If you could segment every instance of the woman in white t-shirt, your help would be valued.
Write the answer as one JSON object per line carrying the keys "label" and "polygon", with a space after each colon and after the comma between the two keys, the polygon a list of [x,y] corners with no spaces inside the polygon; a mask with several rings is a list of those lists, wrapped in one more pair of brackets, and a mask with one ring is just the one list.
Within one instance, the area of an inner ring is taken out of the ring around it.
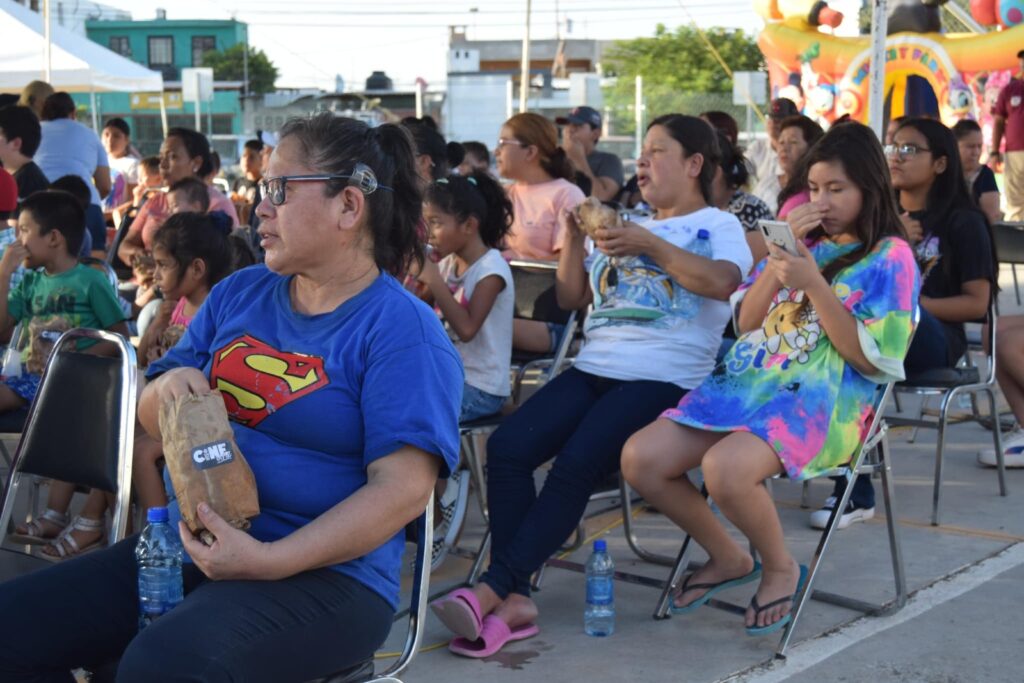
{"label": "woman in white t-shirt", "polygon": [[[619,456],[626,439],[695,386],[712,370],[722,331],[730,315],[728,299],[750,268],[752,259],[739,221],[732,215],[711,206],[711,185],[720,152],[711,126],[696,117],[673,114],[657,118],[649,125],[636,171],[643,198],[657,212],[651,220],[598,230],[595,238],[596,252],[585,260],[584,236],[574,220],[568,221],[558,267],[557,298],[562,309],[578,309],[595,304],[585,326],[586,340],[573,367],[558,375],[504,421],[488,442],[488,503],[492,541],[490,566],[473,589],[460,589],[433,604],[434,612],[458,636],[449,647],[458,654],[475,657],[490,656],[506,642],[535,635],[538,609],[530,597],[530,577],[575,530],[593,490],[619,469]],[[534,489],[534,470],[551,459],[555,460],[539,494]]]}
{"label": "woman in white t-shirt", "polygon": [[460,423],[498,413],[510,393],[510,369],[514,304],[514,289],[510,267],[497,250],[509,229],[512,219],[512,207],[501,186],[484,171],[475,171],[471,175],[439,179],[427,187],[424,198],[423,217],[428,230],[429,244],[441,258],[438,264],[426,258],[418,278],[428,289],[462,359],[465,374]]}

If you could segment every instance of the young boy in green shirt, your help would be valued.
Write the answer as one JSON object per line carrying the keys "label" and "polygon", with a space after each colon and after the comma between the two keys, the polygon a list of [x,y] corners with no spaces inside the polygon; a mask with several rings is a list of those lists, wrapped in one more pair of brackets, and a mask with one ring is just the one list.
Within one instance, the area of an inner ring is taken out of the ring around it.
{"label": "young boy in green shirt", "polygon": [[[129,331],[116,293],[105,276],[96,270],[79,263],[77,255],[85,234],[85,215],[78,201],[70,193],[49,190],[35,193],[22,202],[18,223],[18,240],[6,247],[0,262],[0,332],[7,334],[20,322],[57,317],[64,318],[70,328],[80,327],[109,330],[127,336]],[[41,375],[25,372],[19,376],[6,378],[0,384],[0,412],[18,410],[32,401],[39,386]],[[29,271],[12,291],[10,285],[11,276],[22,263]],[[103,353],[103,347],[83,342],[78,348],[91,353]]]}

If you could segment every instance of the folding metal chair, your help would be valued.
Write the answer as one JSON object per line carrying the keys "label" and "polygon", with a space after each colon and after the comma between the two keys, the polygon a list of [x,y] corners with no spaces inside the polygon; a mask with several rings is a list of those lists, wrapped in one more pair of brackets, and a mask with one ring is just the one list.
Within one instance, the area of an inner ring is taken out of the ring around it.
{"label": "folding metal chair", "polygon": [[[111,544],[125,537],[128,519],[136,407],[136,355],[133,347],[120,335],[100,330],[74,329],[63,334],[56,343],[44,371],[38,392],[29,409],[23,435],[16,451],[0,507],[0,529],[7,529],[24,475],[67,481],[112,492],[116,495],[111,540]],[[82,338],[113,344],[120,354],[117,359],[76,352],[71,346]]]}
{"label": "folding metal chair", "polygon": [[433,518],[434,498],[432,494],[424,512],[415,523],[416,527],[416,554],[413,581],[409,608],[398,613],[395,618],[396,622],[407,617],[408,625],[408,632],[402,652],[397,661],[379,674],[375,674],[373,658],[347,669],[308,683],[402,683],[398,677],[407,669],[419,649],[422,639],[429,594],[430,562],[433,537]]}
{"label": "folding metal chair", "polygon": [[[810,598],[873,615],[886,614],[902,608],[908,598],[899,532],[894,506],[895,490],[891,472],[886,425],[882,415],[885,404],[892,392],[892,383],[879,387],[874,402],[874,413],[865,438],[858,451],[847,466],[822,474],[821,477],[845,476],[848,484],[841,499],[833,509],[828,522],[820,537],[815,553],[809,565],[809,572],[803,588],[796,596],[791,620],[784,631],[776,651],[776,658],[784,658],[793,631],[807,599]],[[813,585],[823,556],[838,528],[839,512],[845,508],[852,492],[852,481],[857,474],[881,473],[888,533],[895,585],[895,598],[888,603],[874,604],[829,592],[813,590]],[[667,581],[659,583],[663,588],[653,615],[656,620],[669,617],[669,604],[672,593],[684,573],[691,568],[686,559],[691,540],[687,534]],[[741,614],[745,612],[744,607],[713,598],[708,603],[714,607]],[[701,491],[707,497],[706,488]]]}
{"label": "folding metal chair", "polygon": [[1022,302],[1016,266],[1024,263],[1024,223],[1000,222],[992,226],[995,244],[1000,263],[1009,263],[1011,268],[1017,304],[1019,306]]}
{"label": "folding metal chair", "polygon": [[[972,366],[932,370],[909,377],[893,387],[896,394],[912,394],[924,397],[937,396],[942,397],[936,422],[924,418],[923,412],[916,418],[893,415],[886,418],[890,426],[908,426],[937,429],[937,438],[933,496],[932,525],[938,525],[940,517],[940,498],[943,470],[943,462],[946,430],[949,422],[948,411],[954,399],[963,393],[973,397],[979,392],[988,396],[990,412],[995,424],[992,431],[997,463],[997,468],[1000,496],[1007,496],[1004,461],[995,392],[996,384],[996,350],[997,322],[996,305],[994,297],[987,312],[989,350],[987,372],[982,379],[977,367]],[[980,421],[982,416],[972,410],[973,415],[964,421]]]}
{"label": "folding metal chair", "polygon": [[557,263],[543,261],[515,260],[510,263],[515,291],[515,318],[524,320],[565,325],[565,331],[551,354],[532,354],[513,351],[512,365],[514,374],[512,386],[512,401],[518,406],[522,382],[528,372],[547,369],[547,373],[541,376],[541,383],[548,381],[559,372],[568,355],[577,322],[577,312],[565,311],[558,306],[556,292]]}

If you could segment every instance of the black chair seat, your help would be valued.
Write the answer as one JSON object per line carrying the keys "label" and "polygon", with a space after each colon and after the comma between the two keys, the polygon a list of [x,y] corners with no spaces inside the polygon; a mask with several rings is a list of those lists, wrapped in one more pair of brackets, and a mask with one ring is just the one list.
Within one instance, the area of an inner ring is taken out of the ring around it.
{"label": "black chair seat", "polygon": [[323,678],[315,679],[308,683],[361,683],[371,680],[374,675],[374,660],[371,658],[363,662]]}
{"label": "black chair seat", "polygon": [[472,430],[498,426],[502,423],[504,416],[499,413],[494,415],[488,416],[474,420],[463,422],[459,424],[460,431]]}
{"label": "black chair seat", "polygon": [[926,371],[909,376],[905,381],[900,383],[897,387],[925,387],[948,388],[980,383],[980,374],[978,368],[974,367],[964,368],[939,368]]}

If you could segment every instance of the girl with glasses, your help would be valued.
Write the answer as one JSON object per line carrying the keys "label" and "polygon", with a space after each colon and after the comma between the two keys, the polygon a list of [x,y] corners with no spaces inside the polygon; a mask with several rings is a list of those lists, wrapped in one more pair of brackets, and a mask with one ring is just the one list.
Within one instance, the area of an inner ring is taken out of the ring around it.
{"label": "girl with glasses", "polygon": [[[925,118],[908,118],[900,123],[885,151],[903,223],[921,269],[920,324],[905,360],[906,373],[911,376],[931,369],[953,367],[968,348],[963,323],[984,319],[996,287],[997,265],[990,228],[984,215],[976,206],[964,178],[957,141],[953,133],[941,122]],[[839,528],[874,517],[875,493],[869,476],[861,475],[856,478],[847,508],[841,512]],[[835,503],[844,493],[845,478],[836,478],[832,495],[822,508],[810,514],[811,527],[824,529]]]}

